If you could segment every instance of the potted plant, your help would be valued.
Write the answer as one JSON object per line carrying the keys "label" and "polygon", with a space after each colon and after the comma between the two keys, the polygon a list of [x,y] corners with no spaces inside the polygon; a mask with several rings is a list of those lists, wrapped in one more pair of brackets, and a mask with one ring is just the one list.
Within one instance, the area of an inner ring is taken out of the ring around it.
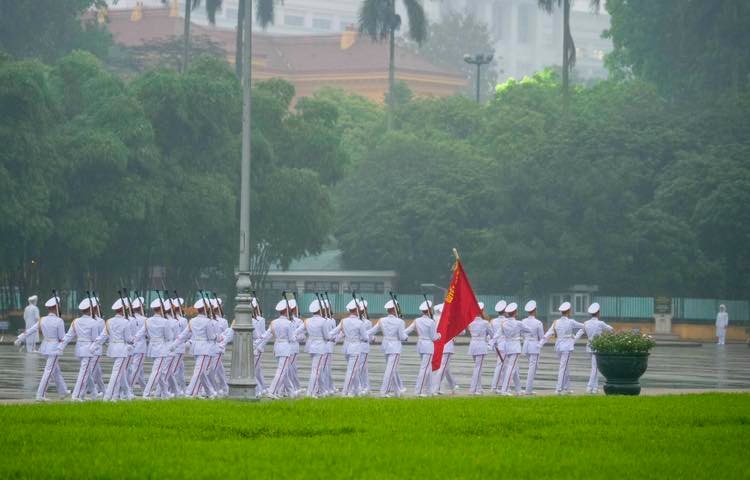
{"label": "potted plant", "polygon": [[604,392],[608,395],[639,395],[641,390],[639,379],[647,369],[648,363],[649,351],[655,346],[655,342],[651,336],[632,331],[623,331],[614,333],[606,333],[593,339],[591,345],[597,360],[597,368],[606,379],[604,386]]}

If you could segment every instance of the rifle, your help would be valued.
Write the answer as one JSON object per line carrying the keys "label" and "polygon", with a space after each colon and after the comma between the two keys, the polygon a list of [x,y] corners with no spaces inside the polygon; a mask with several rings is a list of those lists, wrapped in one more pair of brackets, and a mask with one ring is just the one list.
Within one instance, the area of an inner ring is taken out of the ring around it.
{"label": "rifle", "polygon": [[285,301],[286,303],[286,307],[287,313],[289,320],[291,320],[292,314],[291,315],[291,310],[287,296],[286,291],[283,291],[282,293],[282,297]]}
{"label": "rifle", "polygon": [[[177,317],[175,312],[174,305],[169,298],[169,294],[168,290],[165,289],[164,292],[164,296],[169,300],[170,304],[172,304],[171,314],[173,318],[173,319],[177,320]],[[166,311],[165,313],[165,319],[166,317]]]}
{"label": "rifle", "polygon": [[327,310],[324,304],[321,300],[321,298],[318,292],[315,292],[315,294],[316,298],[319,303],[321,315],[324,318],[328,318],[327,314]]}
{"label": "rifle", "polygon": [[96,307],[97,314],[99,318],[103,318],[101,312],[100,301],[97,296],[95,291],[92,291],[92,294],[94,298],[97,302]]}
{"label": "rifle", "polygon": [[298,319],[299,317],[301,321],[302,319],[302,317],[300,303],[297,297],[296,292],[292,292],[293,298],[297,306],[298,315]]}
{"label": "rifle", "polygon": [[207,318],[212,319],[213,319],[213,309],[210,304],[207,300],[202,289],[200,289],[199,292],[203,301],[204,305],[204,309],[206,313]]}
{"label": "rifle", "polygon": [[398,302],[397,299],[396,295],[394,295],[392,291],[389,291],[389,295],[391,299],[394,303],[394,305],[396,312],[397,317],[402,318],[400,307]]}
{"label": "rifle", "polygon": [[[132,302],[130,298],[130,294],[128,289],[126,287],[124,290],[125,296],[127,299],[129,308],[132,316],[135,318],[135,314],[134,310],[132,306]],[[137,297],[137,291],[136,293],[135,291],[136,295]]]}
{"label": "rifle", "polygon": [[423,293],[423,297],[424,297],[427,308],[428,314],[431,319],[434,320],[434,316],[431,305],[427,298],[426,294]]}
{"label": "rifle", "polygon": [[86,292],[88,298],[90,302],[90,307],[92,315],[92,318],[95,318],[93,317],[94,313],[94,305],[92,300],[90,291],[88,289]]}
{"label": "rifle", "polygon": [[324,293],[325,297],[326,309],[327,309],[329,314],[329,318],[334,318],[334,315],[332,305],[329,298],[328,293],[326,290]]}
{"label": "rifle", "polygon": [[62,317],[60,299],[57,295],[56,289],[52,289],[53,296],[56,300],[56,308],[57,314],[61,319]]}
{"label": "rifle", "polygon": [[157,288],[156,290],[155,290],[160,302],[162,314],[166,320],[167,317],[165,308],[161,294]]}
{"label": "rifle", "polygon": [[212,292],[214,296],[215,301],[216,300],[219,311],[219,315],[220,314],[223,319],[224,317],[224,313],[223,308],[221,302],[219,302],[219,299],[216,293],[217,292]]}
{"label": "rifle", "polygon": [[118,290],[118,296],[121,302],[122,307],[125,318],[129,320],[127,304],[126,306],[121,290]]}
{"label": "rifle", "polygon": [[142,316],[145,316],[145,309],[143,304],[145,301],[145,296],[143,301],[140,301],[140,296],[139,291],[134,291],[134,293],[137,299],[139,299],[141,305],[140,308],[141,312],[140,312]]}
{"label": "rifle", "polygon": [[362,304],[364,313],[364,318],[369,320],[369,313],[367,305],[363,297],[361,296],[360,295],[360,300]]}
{"label": "rifle", "polygon": [[185,316],[184,315],[181,302],[180,303],[180,298],[178,293],[176,289],[172,291],[175,295],[176,300],[177,298],[177,303],[178,303],[177,307],[179,311],[179,315],[181,316]]}
{"label": "rifle", "polygon": [[254,290],[252,291],[253,297],[256,301],[258,310],[258,314],[261,316],[263,316],[263,314],[260,302],[258,300],[256,294],[256,293]]}
{"label": "rifle", "polygon": [[359,320],[363,320],[363,317],[362,312],[360,309],[359,303],[356,297],[356,292],[354,291],[352,291],[352,296],[354,300],[357,311],[357,312],[359,319]]}

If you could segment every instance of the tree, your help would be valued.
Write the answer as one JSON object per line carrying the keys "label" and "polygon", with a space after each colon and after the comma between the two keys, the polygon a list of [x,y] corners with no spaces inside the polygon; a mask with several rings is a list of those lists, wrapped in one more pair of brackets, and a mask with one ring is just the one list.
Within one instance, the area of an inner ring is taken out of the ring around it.
{"label": "tree", "polygon": [[[393,125],[395,90],[395,36],[401,25],[401,18],[396,12],[396,0],[363,0],[359,17],[359,25],[360,31],[367,34],[372,40],[381,42],[388,39],[389,43],[389,92],[388,97],[387,128],[391,129]],[[422,5],[418,0],[402,0],[407,12],[409,26],[408,37],[420,44],[425,40],[427,23]]]}

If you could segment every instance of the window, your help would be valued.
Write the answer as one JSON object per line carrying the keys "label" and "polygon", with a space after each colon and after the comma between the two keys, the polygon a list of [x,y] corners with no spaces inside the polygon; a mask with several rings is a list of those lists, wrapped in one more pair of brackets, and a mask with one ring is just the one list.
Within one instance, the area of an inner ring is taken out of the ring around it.
{"label": "window", "polygon": [[550,314],[560,314],[558,309],[560,305],[564,302],[570,302],[572,297],[568,294],[556,294],[551,296],[552,301],[550,307]]}
{"label": "window", "polygon": [[271,281],[269,282],[265,282],[264,287],[265,289],[287,291],[296,291],[296,281]]}
{"label": "window", "polygon": [[332,21],[330,19],[322,18],[313,18],[312,25],[313,29],[318,30],[331,30],[332,25]]}
{"label": "window", "polygon": [[493,26],[493,31],[495,40],[502,40],[503,36],[504,24],[503,26],[504,18],[503,6],[499,3],[495,3],[493,6],[492,18]]}
{"label": "window", "polygon": [[520,5],[518,8],[518,43],[530,43],[534,34],[533,23],[532,25],[533,17],[533,6],[529,5]]}
{"label": "window", "polygon": [[589,294],[574,294],[574,303],[573,307],[574,307],[573,313],[586,313],[588,308],[589,300]]}
{"label": "window", "polygon": [[353,291],[367,293],[384,293],[384,282],[350,282],[349,287],[349,291]]}
{"label": "window", "polygon": [[303,27],[305,22],[304,16],[291,14],[286,14],[284,17],[284,24],[288,26],[299,27]]}
{"label": "window", "polygon": [[319,292],[339,293],[339,282],[311,281],[306,281],[304,286],[305,292],[312,293]]}

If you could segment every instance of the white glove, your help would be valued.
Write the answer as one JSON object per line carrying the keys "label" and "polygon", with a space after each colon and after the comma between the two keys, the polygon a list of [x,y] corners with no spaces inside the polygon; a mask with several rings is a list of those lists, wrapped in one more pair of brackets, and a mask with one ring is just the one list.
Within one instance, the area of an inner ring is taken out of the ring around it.
{"label": "white glove", "polygon": [[19,347],[21,345],[21,341],[20,339],[16,339],[13,343],[15,347]]}
{"label": "white glove", "polygon": [[128,354],[131,354],[134,349],[134,345],[130,344],[126,346],[126,350]]}

